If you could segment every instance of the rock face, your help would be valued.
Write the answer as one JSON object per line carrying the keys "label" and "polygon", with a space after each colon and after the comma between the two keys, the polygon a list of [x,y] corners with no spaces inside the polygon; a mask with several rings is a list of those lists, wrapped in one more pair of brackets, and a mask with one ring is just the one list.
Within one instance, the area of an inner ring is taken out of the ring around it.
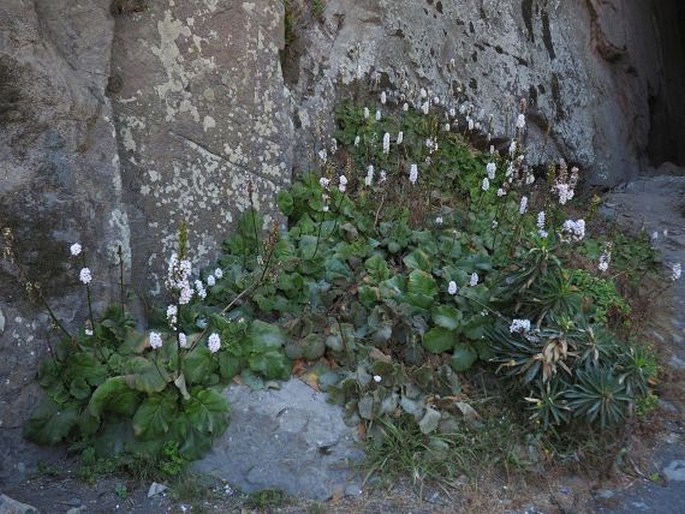
{"label": "rock face", "polygon": [[[669,159],[682,159],[673,148],[685,147],[685,135],[682,128],[683,100],[673,89],[685,86],[685,72],[675,66],[674,56],[685,59],[681,36],[672,36],[662,48],[660,42],[672,32],[684,15],[683,5],[668,0],[655,2],[530,0],[516,2],[497,0],[372,0],[362,3],[351,0],[330,0],[322,23],[316,24],[297,41],[286,58],[303,134],[297,140],[307,144],[298,151],[301,159],[317,144],[303,135],[312,132],[315,113],[330,112],[339,76],[345,86],[337,89],[345,94],[355,90],[354,81],[369,83],[377,92],[391,85],[415,100],[421,86],[447,106],[462,106],[461,125],[468,116],[481,124],[481,130],[494,136],[512,137],[520,98],[527,99],[528,134],[526,142],[530,162],[543,162],[559,156],[584,168],[589,184],[612,185],[636,176],[649,162],[645,157],[649,149],[653,165]],[[661,135],[672,134],[663,145]],[[681,108],[679,115],[667,107]],[[372,98],[370,108],[379,102]]]}
{"label": "rock face", "polygon": [[217,240],[228,233],[237,214],[250,206],[248,190],[252,186],[254,206],[266,215],[266,224],[273,217],[275,193],[290,182],[292,132],[290,118],[284,107],[285,97],[278,53],[283,44],[283,4],[281,0],[246,2],[235,0],[206,0],[197,2],[149,2],[143,11],[117,16],[110,87],[115,112],[126,195],[130,215],[134,283],[159,287],[159,275],[174,247],[179,223],[184,219],[189,227],[191,256],[202,264],[216,256]]}
{"label": "rock face", "polygon": [[0,311],[4,322],[0,324],[0,426],[3,434],[0,446],[0,480],[21,474],[24,464],[33,459],[21,443],[22,427],[37,397],[37,387],[33,382],[37,362],[46,355],[45,332],[49,324],[46,316],[24,300],[26,280],[40,284],[43,292],[66,323],[74,326],[83,322],[81,296],[77,283],[78,265],[68,265],[69,243],[79,240],[87,247],[98,297],[108,283],[115,256],[111,249],[121,244],[124,254],[129,254],[126,212],[121,203],[121,180],[111,106],[104,93],[108,75],[113,23],[109,13],[110,0],[85,0],[77,4],[69,0],[27,2],[20,0],[3,0],[0,4],[0,231],[10,230],[16,245],[16,254],[11,258],[4,243],[0,243]]}
{"label": "rock face", "polygon": [[[68,244],[79,240],[88,251],[96,298],[105,300],[114,289],[119,247],[128,277],[141,294],[158,291],[165,260],[174,248],[178,223],[189,223],[191,256],[197,265],[209,264],[237,215],[252,203],[272,222],[274,192],[288,184],[294,161],[301,170],[326,141],[336,100],[371,88],[375,94],[394,85],[415,102],[422,87],[443,106],[459,108],[462,128],[469,117],[502,144],[512,135],[521,97],[528,99],[526,146],[532,163],[562,156],[585,170],[588,184],[613,185],[652,168],[679,170],[685,163],[685,67],[684,30],[685,7],[680,0],[518,0],[324,0],[325,9],[305,31],[291,22],[285,38],[284,0],[0,0],[0,229],[16,241],[16,254],[10,256],[4,243],[0,255],[0,457],[0,480],[20,473],[31,454],[20,443],[21,429],[38,394],[33,378],[37,364],[46,354],[47,315],[24,299],[26,282],[37,283],[57,314],[72,328],[83,324],[83,296],[76,279],[80,264],[69,262]],[[291,0],[288,8],[311,6],[311,1]]]}

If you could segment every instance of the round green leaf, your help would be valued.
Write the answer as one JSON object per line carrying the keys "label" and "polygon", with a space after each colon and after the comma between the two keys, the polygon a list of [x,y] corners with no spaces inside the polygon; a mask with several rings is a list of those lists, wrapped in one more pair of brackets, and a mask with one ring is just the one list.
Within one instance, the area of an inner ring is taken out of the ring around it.
{"label": "round green leaf", "polygon": [[424,335],[423,342],[425,348],[429,351],[435,353],[439,353],[444,352],[452,348],[456,340],[455,334],[451,331],[442,327],[435,327],[430,330]]}
{"label": "round green leaf", "polygon": [[450,365],[455,371],[460,372],[465,371],[473,365],[477,359],[478,355],[475,349],[471,345],[463,343],[458,343],[455,347],[453,355],[450,361]]}

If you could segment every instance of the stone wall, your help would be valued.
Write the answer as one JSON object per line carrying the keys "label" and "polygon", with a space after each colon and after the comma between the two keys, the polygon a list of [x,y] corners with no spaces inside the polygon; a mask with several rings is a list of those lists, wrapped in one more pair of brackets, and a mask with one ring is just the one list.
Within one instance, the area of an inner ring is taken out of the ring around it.
{"label": "stone wall", "polygon": [[[669,0],[662,2],[532,0],[513,1],[507,0],[329,0],[322,23],[314,23],[294,44],[286,57],[296,110],[296,121],[300,126],[298,160],[304,160],[316,143],[311,137],[314,116],[329,112],[338,92],[355,91],[358,80],[378,92],[389,84],[411,95],[423,86],[448,105],[467,106],[469,114],[494,136],[512,135],[521,97],[527,99],[529,128],[527,142],[529,161],[540,163],[561,157],[583,168],[588,185],[612,185],[630,179],[645,169],[647,150],[663,141],[653,134],[663,134],[678,123],[679,115],[661,113],[662,120],[656,119],[649,100],[660,91],[659,104],[672,105],[677,102],[683,112],[681,97],[674,90],[685,85],[685,72],[670,65],[670,78],[660,74],[665,64],[660,46],[663,37],[672,37],[674,21],[666,29],[656,19],[667,17],[672,10],[684,10]],[[685,135],[680,129],[666,144],[672,154],[678,140],[684,148]],[[671,54],[685,58],[685,49],[678,53],[670,42]],[[330,127],[329,118],[318,123]],[[655,132],[653,121],[663,128]],[[336,88],[339,78],[344,86]],[[372,97],[370,107],[378,101]]]}
{"label": "stone wall", "polygon": [[57,0],[30,2],[19,0],[3,0],[0,4],[0,230],[11,229],[17,252],[14,263],[8,257],[3,243],[0,267],[0,479],[12,477],[30,457],[21,443],[22,427],[37,397],[37,388],[33,383],[37,362],[46,356],[46,329],[49,323],[43,309],[28,301],[24,288],[26,280],[40,284],[45,296],[67,325],[74,326],[83,323],[82,296],[77,283],[78,266],[69,264],[69,243],[80,240],[88,250],[98,297],[106,295],[116,260],[112,249],[121,245],[125,254],[129,253],[129,240],[111,104],[104,94],[109,72],[113,22],[109,12],[110,0]]}
{"label": "stone wall", "polygon": [[196,262],[205,264],[215,258],[217,245],[229,231],[236,216],[249,207],[248,184],[252,183],[254,206],[266,214],[265,223],[273,219],[275,194],[290,181],[292,131],[289,113],[285,110],[285,94],[278,53],[283,44],[283,4],[281,0],[261,0],[253,2],[238,0],[205,0],[198,2],[151,2],[144,11],[117,17],[110,88],[115,113],[124,180],[124,188],[130,216],[134,283],[158,293],[164,263],[175,247],[177,226],[184,219],[189,227],[191,256]]}
{"label": "stone wall", "polygon": [[[249,206],[248,186],[254,189],[253,202],[271,221],[276,215],[272,202],[277,190],[289,184],[294,162],[300,171],[330,136],[333,106],[339,98],[371,89],[368,106],[375,107],[380,90],[394,86],[415,97],[422,86],[448,106],[462,107],[461,122],[469,115],[503,144],[512,132],[521,97],[528,99],[528,157],[533,162],[561,156],[583,168],[588,185],[614,185],[667,160],[682,165],[685,160],[683,10],[679,0],[505,0],[327,0],[322,16],[303,16],[285,38],[283,0],[1,0],[0,5],[0,229],[10,228],[17,245],[16,260],[0,255],[0,479],[15,477],[32,455],[21,443],[21,429],[39,392],[32,382],[38,361],[46,355],[48,318],[23,291],[26,280],[38,283],[60,317],[73,329],[83,325],[83,292],[76,279],[78,265],[69,262],[68,245],[79,240],[87,250],[97,297],[105,301],[115,288],[116,250],[121,247],[128,280],[140,294],[160,292],[160,279],[182,219],[189,224],[191,255],[198,266],[211,263],[237,215]],[[290,7],[306,14],[310,1],[290,0]]]}

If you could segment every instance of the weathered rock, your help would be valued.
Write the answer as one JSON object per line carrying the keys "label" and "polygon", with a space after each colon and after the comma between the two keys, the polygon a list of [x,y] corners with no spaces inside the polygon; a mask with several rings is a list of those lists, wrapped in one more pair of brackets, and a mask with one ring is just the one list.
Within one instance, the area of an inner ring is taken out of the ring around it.
{"label": "weathered rock", "polygon": [[121,243],[125,256],[129,253],[126,215],[121,203],[121,181],[111,107],[104,93],[108,76],[113,25],[109,12],[110,0],[86,0],[77,3],[67,0],[25,2],[20,0],[7,0],[0,3],[0,231],[11,230],[17,252],[9,258],[2,235],[0,257],[0,306],[5,318],[4,329],[0,334],[0,424],[3,434],[0,450],[0,479],[19,478],[24,464],[33,460],[21,440],[22,427],[37,397],[37,387],[33,382],[37,362],[45,353],[45,331],[49,324],[46,316],[36,314],[37,308],[25,301],[25,281],[40,284],[44,295],[67,325],[74,326],[83,322],[83,297],[77,281],[78,264],[68,265],[68,243],[80,241],[87,250],[94,278],[95,298],[101,298],[114,267],[115,254],[112,250]]}
{"label": "weathered rock", "polygon": [[[528,130],[526,138],[529,162],[541,162],[560,156],[583,167],[590,184],[614,184],[637,175],[647,163],[646,151],[653,151],[652,165],[681,158],[674,149],[667,152],[657,134],[668,131],[670,147],[685,147],[685,130],[679,121],[685,112],[682,96],[672,91],[685,83],[682,67],[683,51],[675,49],[682,36],[674,35],[667,43],[669,52],[665,53],[658,43],[662,35],[674,33],[674,18],[683,17],[683,5],[672,1],[650,2],[594,1],[576,2],[525,0],[518,2],[495,0],[372,0],[362,3],[351,0],[330,0],[327,4],[323,23],[315,23],[286,51],[287,72],[299,112],[298,160],[304,159],[322,144],[321,127],[331,126],[326,115],[337,98],[357,91],[355,80],[379,93],[391,84],[416,101],[418,87],[428,89],[428,98],[439,97],[442,105],[465,107],[459,119],[463,127],[467,115],[480,124],[482,131],[497,136],[512,137],[520,98],[528,99]],[[655,102],[680,110],[651,112]],[[369,107],[378,105],[377,97],[369,99]],[[668,68],[669,79],[658,73]]]}
{"label": "weathered rock", "polygon": [[37,514],[38,512],[35,508],[30,505],[20,502],[9,497],[3,494],[0,494],[0,514]]}
{"label": "weathered rock", "polygon": [[325,394],[313,390],[298,379],[293,379],[282,384],[281,390],[252,391],[247,386],[232,386],[226,393],[231,406],[231,422],[225,434],[215,442],[212,452],[195,464],[195,470],[213,474],[248,492],[269,488],[279,488],[293,495],[324,500],[336,493],[353,492],[358,495],[358,485],[352,480],[350,464],[363,454],[355,442],[355,431],[343,424],[341,409],[328,403]]}
{"label": "weathered rock", "polygon": [[236,0],[205,0],[197,2],[148,2],[145,10],[117,17],[110,88],[116,115],[126,194],[130,209],[134,277],[136,283],[157,286],[164,263],[174,248],[179,223],[184,219],[189,227],[191,255],[197,264],[207,264],[215,257],[218,243],[229,231],[239,212],[251,206],[248,191],[252,183],[254,206],[265,214],[267,227],[274,218],[276,191],[290,182],[292,124],[284,108],[285,97],[278,53],[283,44],[283,2],[279,0],[242,1]]}

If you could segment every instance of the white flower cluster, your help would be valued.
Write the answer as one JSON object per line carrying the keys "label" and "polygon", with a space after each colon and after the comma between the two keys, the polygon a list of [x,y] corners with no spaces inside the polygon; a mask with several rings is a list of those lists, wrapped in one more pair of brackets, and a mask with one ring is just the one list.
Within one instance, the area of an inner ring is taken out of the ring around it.
{"label": "white flower cluster", "polygon": [[211,353],[215,353],[219,351],[221,347],[221,341],[219,335],[215,333],[213,333],[209,336],[207,344],[208,348]]}
{"label": "white flower cluster", "polygon": [[390,150],[390,135],[387,131],[384,135],[383,139],[383,143],[382,150],[384,154],[388,154]]}
{"label": "white flower cluster", "polygon": [[490,180],[494,180],[496,175],[496,164],[493,162],[491,162],[486,165],[486,169],[487,177]]}
{"label": "white flower cluster", "polygon": [[564,222],[562,229],[561,239],[563,242],[567,242],[571,241],[575,242],[580,241],[584,238],[585,234],[585,221],[581,219],[575,221],[570,219]]}
{"label": "white flower cluster", "polygon": [[449,295],[453,296],[456,295],[457,291],[458,291],[458,287],[455,281],[450,281],[448,285],[448,289],[447,290]]}
{"label": "white flower cluster", "polygon": [[87,267],[85,267],[80,270],[79,276],[79,280],[84,284],[87,285],[91,283],[92,279],[91,270]]}
{"label": "white flower cluster", "polygon": [[611,251],[612,247],[611,243],[607,243],[604,248],[603,252],[600,256],[599,260],[598,269],[603,273],[608,270],[611,258]]}
{"label": "white flower cluster", "polygon": [[403,143],[403,135],[404,137],[403,131],[399,131],[397,137],[396,144],[399,145]]}
{"label": "white flower cluster", "polygon": [[176,304],[172,304],[167,307],[166,314],[167,321],[169,325],[172,329],[176,329],[178,309]]}
{"label": "white flower cluster", "polygon": [[511,334],[515,334],[514,333],[523,335],[528,333],[531,329],[531,324],[530,320],[526,319],[514,319],[509,328]]}
{"label": "white flower cluster", "polygon": [[372,186],[374,177],[374,167],[373,165],[369,165],[367,169],[367,173],[364,179],[364,184],[368,187]]}
{"label": "white flower cluster", "polygon": [[526,124],[526,119],[524,114],[520,113],[517,118],[516,127],[517,129],[522,130],[525,128]]}
{"label": "white flower cluster", "polygon": [[472,273],[469,284],[470,287],[475,287],[478,283],[480,279],[478,273],[474,272],[475,273]]}
{"label": "white flower cluster", "polygon": [[178,332],[178,342],[180,347],[185,349],[189,347],[188,341],[187,337],[185,333],[180,332],[179,334]]}
{"label": "white flower cluster", "polygon": [[81,254],[82,248],[80,244],[79,243],[75,243],[70,246],[70,252],[72,256],[77,256]]}
{"label": "white flower cluster", "polygon": [[192,298],[193,292],[189,279],[191,272],[191,264],[189,260],[185,259],[180,259],[176,253],[173,253],[170,258],[168,268],[165,284],[168,290],[178,294],[178,304],[183,305],[188,304]]}
{"label": "white flower cluster", "polygon": [[154,349],[158,349],[162,347],[163,345],[163,341],[161,335],[157,332],[150,332],[149,337],[149,343],[151,348]]}
{"label": "white flower cluster", "polygon": [[417,164],[411,164],[409,174],[409,179],[410,183],[414,184],[417,182],[418,176],[418,169]]}
{"label": "white flower cluster", "polygon": [[520,201],[519,210],[519,214],[521,215],[525,214],[526,210],[527,210],[528,198],[527,196],[523,196]]}
{"label": "white flower cluster", "polygon": [[672,275],[671,273],[671,280],[674,282],[680,279],[682,270],[681,265],[681,263],[676,263],[671,266]]}
{"label": "white flower cluster", "polygon": [[537,216],[537,220],[538,234],[541,238],[545,238],[548,236],[548,232],[545,229],[546,220],[546,216],[545,211],[540,211]]}
{"label": "white flower cluster", "polygon": [[562,206],[574,197],[575,188],[577,184],[579,171],[577,167],[572,167],[570,174],[569,174],[566,162],[562,159],[560,162],[558,174],[551,191],[556,193],[559,199],[559,202]]}
{"label": "white flower cluster", "polygon": [[345,175],[340,175],[339,178],[339,183],[338,187],[340,192],[344,193],[346,191],[346,187],[348,183],[348,180]]}

